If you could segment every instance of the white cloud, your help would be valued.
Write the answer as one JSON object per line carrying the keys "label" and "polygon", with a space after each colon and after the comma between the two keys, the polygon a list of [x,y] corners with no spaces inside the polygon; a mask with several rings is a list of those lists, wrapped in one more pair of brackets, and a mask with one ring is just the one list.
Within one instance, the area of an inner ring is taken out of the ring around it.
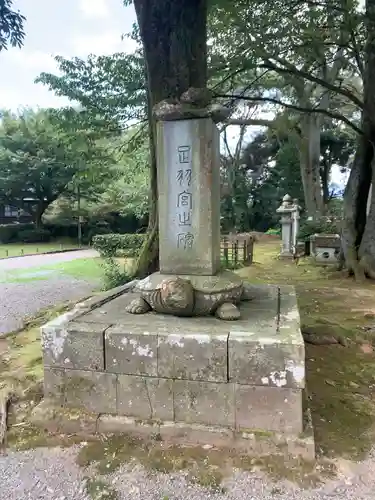
{"label": "white cloud", "polygon": [[93,35],[82,35],[80,34],[73,37],[72,42],[73,51],[76,56],[85,57],[90,54],[101,55],[109,55],[118,52],[131,52],[136,46],[135,42],[127,38],[121,41],[121,35],[109,31],[101,34]]}
{"label": "white cloud", "polygon": [[94,18],[98,19],[105,17],[109,17],[110,11],[108,5],[107,0],[80,0],[79,4],[81,11],[85,17],[90,18]]}
{"label": "white cloud", "polygon": [[21,93],[19,89],[15,90],[7,88],[1,88],[0,97],[0,108],[10,109],[15,110],[26,107],[37,108],[59,107],[71,104],[67,98],[55,96],[52,92],[50,92],[44,87],[31,84],[26,86]]}
{"label": "white cloud", "polygon": [[38,74],[43,71],[48,72],[55,72],[57,69],[57,65],[52,54],[37,50],[34,51],[25,49],[20,50],[16,49],[12,49],[1,54],[1,58],[5,63],[22,67],[22,69],[29,70]]}

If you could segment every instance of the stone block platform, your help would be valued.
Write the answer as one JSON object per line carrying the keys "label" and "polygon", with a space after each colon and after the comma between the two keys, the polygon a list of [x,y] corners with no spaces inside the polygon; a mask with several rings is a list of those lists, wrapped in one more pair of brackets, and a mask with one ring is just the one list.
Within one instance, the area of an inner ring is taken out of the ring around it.
{"label": "stone block platform", "polygon": [[[82,409],[90,417],[92,432],[130,432],[153,435],[170,442],[182,444],[209,444],[234,448],[247,453],[284,453],[314,458],[314,442],[304,403],[305,375],[305,354],[294,287],[254,286],[254,300],[241,304],[241,319],[234,322],[223,322],[214,317],[182,318],[151,313],[137,316],[125,312],[125,305],[133,299],[132,284],[100,295],[87,301],[41,328],[45,376],[45,399],[38,413],[43,416],[47,414],[46,406],[53,407],[53,412],[63,430],[64,415],[72,409]],[[83,415],[77,422],[80,428],[83,424]]]}

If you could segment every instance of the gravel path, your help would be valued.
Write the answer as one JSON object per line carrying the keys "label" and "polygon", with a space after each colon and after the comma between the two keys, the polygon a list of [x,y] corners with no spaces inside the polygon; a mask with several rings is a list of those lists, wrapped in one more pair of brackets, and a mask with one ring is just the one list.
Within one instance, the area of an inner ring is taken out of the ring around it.
{"label": "gravel path", "polygon": [[[340,462],[338,477],[330,480],[318,488],[302,490],[288,481],[274,482],[264,474],[237,472],[223,483],[225,493],[216,493],[190,482],[184,473],[166,475],[148,472],[138,465],[122,466],[119,470],[103,479],[117,494],[118,500],[375,500],[375,458],[374,454],[364,462],[357,464],[344,461]],[[4,456],[0,456],[0,500],[91,500],[86,491],[86,479],[87,471],[81,469],[75,464],[76,447],[68,449],[39,449],[22,452],[12,452]],[[112,496],[98,496],[96,498],[116,498]]]}
{"label": "gravel path", "polygon": [[[55,306],[66,301],[76,301],[91,294],[97,283],[91,283],[55,273],[51,271],[46,273],[42,280],[38,280],[20,283],[0,283],[0,336],[20,328],[26,318],[34,315],[39,311],[45,308]],[[0,274],[6,271],[18,269],[28,269],[32,274],[32,268],[35,268],[78,259],[96,257],[97,253],[91,249],[82,251],[20,257],[0,260]]]}
{"label": "gravel path", "polygon": [[94,250],[81,250],[77,251],[49,254],[42,254],[4,259],[0,259],[0,272],[18,269],[27,269],[33,267],[37,267],[46,266],[78,259],[98,257],[98,253]]}

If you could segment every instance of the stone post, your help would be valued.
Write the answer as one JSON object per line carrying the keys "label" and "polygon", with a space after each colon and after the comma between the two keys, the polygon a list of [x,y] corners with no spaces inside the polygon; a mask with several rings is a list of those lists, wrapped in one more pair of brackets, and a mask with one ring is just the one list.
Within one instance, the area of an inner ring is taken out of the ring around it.
{"label": "stone post", "polygon": [[298,199],[293,199],[294,210],[292,213],[292,236],[293,254],[296,254],[297,248],[297,243],[299,230],[300,212],[300,208],[301,208],[298,203]]}
{"label": "stone post", "polygon": [[211,118],[171,121],[158,121],[157,126],[157,154],[158,166],[159,220],[160,234],[159,238],[160,264],[160,272],[164,274],[192,275],[215,275],[220,267],[220,177],[219,132]]}
{"label": "stone post", "polygon": [[284,196],[281,206],[277,209],[277,213],[281,214],[282,243],[280,257],[283,258],[293,258],[293,224],[292,215],[295,210],[291,197],[288,194]]}

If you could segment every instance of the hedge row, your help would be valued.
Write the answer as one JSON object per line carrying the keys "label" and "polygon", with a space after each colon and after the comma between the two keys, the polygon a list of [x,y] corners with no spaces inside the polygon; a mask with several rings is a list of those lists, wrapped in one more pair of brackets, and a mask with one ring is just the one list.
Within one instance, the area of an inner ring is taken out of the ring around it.
{"label": "hedge row", "polygon": [[99,252],[101,256],[106,257],[124,256],[125,257],[133,257],[137,256],[145,240],[145,234],[108,234],[104,235],[97,235],[93,237],[92,242],[93,247]]}
{"label": "hedge row", "polygon": [[[48,241],[62,238],[77,239],[78,233],[77,224],[66,225],[50,224],[44,224],[42,228],[37,229],[32,223],[13,223],[15,224],[0,225],[0,243],[4,244],[11,243],[31,243],[48,242]],[[112,232],[110,227],[105,223],[99,223],[95,224],[82,224],[82,243],[89,244],[94,236],[98,234],[107,234]]]}

